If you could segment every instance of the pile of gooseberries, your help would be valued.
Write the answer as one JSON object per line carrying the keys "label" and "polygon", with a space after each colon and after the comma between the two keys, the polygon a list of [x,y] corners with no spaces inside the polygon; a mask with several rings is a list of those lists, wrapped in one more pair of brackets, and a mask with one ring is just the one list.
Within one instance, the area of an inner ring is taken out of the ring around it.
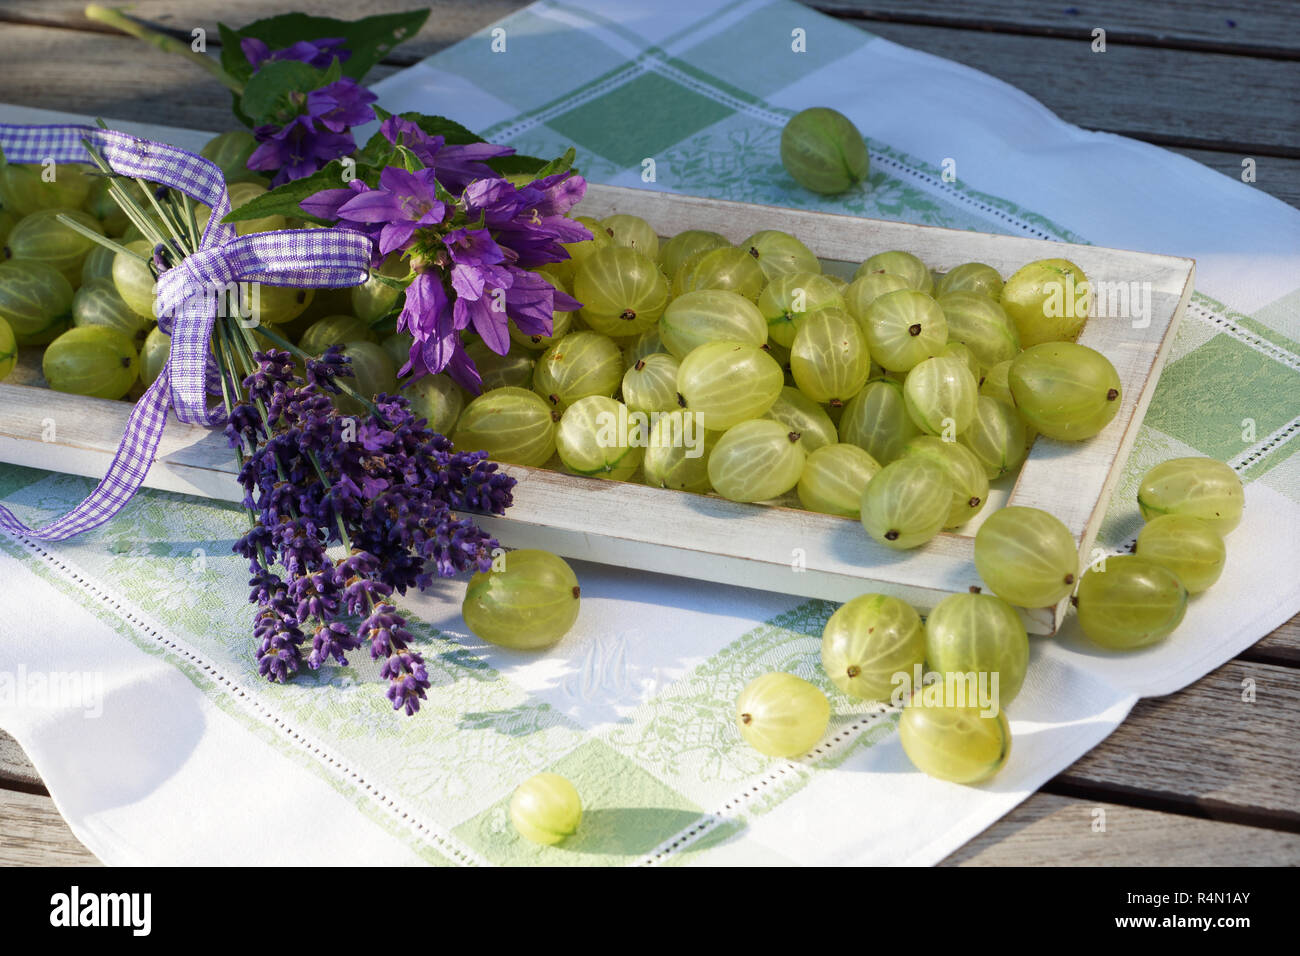
{"label": "pile of gooseberries", "polygon": [[[851,698],[900,704],[899,735],[903,750],[918,770],[954,783],[976,784],[996,774],[1010,757],[1011,731],[1005,708],[1021,690],[1029,671],[1030,643],[1018,608],[1052,607],[1072,594],[1080,630],[1089,641],[1109,650],[1128,651],[1164,640],[1182,621],[1191,595],[1205,591],[1219,579],[1227,559],[1223,536],[1237,526],[1243,514],[1244,491],[1239,478],[1229,466],[1205,457],[1171,459],[1150,469],[1141,481],[1137,504],[1146,521],[1130,553],[1099,558],[1081,574],[1077,544],[1064,524],[1044,510],[1015,506],[998,509],[978,528],[974,549],[976,569],[989,593],[977,586],[941,600],[923,620],[911,606],[891,595],[867,594],[845,603],[831,615],[822,632],[821,659],[824,675],[837,690]],[[806,754],[821,742],[829,720],[829,700],[815,685],[793,675],[773,671],[749,683],[736,705],[739,734],[761,753],[789,758]]]}

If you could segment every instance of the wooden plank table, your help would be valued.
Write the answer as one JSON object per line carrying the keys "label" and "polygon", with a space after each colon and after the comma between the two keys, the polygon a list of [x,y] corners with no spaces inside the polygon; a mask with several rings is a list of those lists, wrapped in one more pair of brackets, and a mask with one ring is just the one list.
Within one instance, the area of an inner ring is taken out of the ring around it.
{"label": "wooden plank table", "polygon": [[[809,5],[897,42],[974,66],[1026,90],[1068,121],[1160,144],[1237,178],[1246,157],[1256,160],[1256,187],[1300,208],[1300,115],[1294,96],[1300,85],[1300,43],[1291,0],[1258,0],[1246,7],[1216,0],[1163,0],[1142,4],[1104,0],[1081,7],[1013,0],[815,0]],[[1044,864],[1274,865],[1300,863],[1300,624],[1299,615],[1219,669],[1174,695],[1141,701],[1115,733],[1011,813],[949,857],[944,865]],[[0,101],[210,130],[230,126],[226,91],[190,65],[84,20],[81,0],[45,0],[0,5]],[[94,864],[98,861],[72,836],[22,749],[0,731],[0,864]],[[206,26],[211,44],[218,18],[232,25],[291,9],[328,14],[338,8],[327,0],[269,3],[264,0],[136,0],[134,14],[168,26],[187,39],[193,26]],[[433,1],[433,14],[419,36],[376,70],[376,78],[429,54],[525,5],[517,0]],[[383,0],[349,8],[349,15],[410,8],[416,0]],[[1092,30],[1106,29],[1107,53],[1091,53]],[[1242,700],[1245,680],[1254,681],[1254,702]]]}

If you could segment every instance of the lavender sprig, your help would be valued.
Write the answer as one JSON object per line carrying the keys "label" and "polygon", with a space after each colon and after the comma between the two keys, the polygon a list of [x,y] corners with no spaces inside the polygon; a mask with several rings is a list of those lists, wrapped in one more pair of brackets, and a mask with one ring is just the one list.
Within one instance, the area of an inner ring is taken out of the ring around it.
{"label": "lavender sprig", "polygon": [[[288,352],[273,349],[253,353],[244,349],[253,366],[240,384],[244,398],[232,404],[226,436],[245,458],[238,476],[254,521],[235,547],[251,566],[250,601],[257,605],[255,632],[259,672],[270,681],[284,682],[306,665],[313,670],[331,662],[346,667],[347,653],[365,646],[380,665],[394,709],[415,713],[429,686],[426,667],[390,597],[431,583],[434,577],[490,568],[496,541],[456,511],[471,510],[500,514],[511,504],[513,481],[480,453],[460,453],[413,415],[405,398],[380,395],[374,411],[357,419],[337,413],[329,399],[350,364],[337,347],[306,363],[306,381],[299,377]],[[335,559],[328,549],[342,544],[347,554]]]}

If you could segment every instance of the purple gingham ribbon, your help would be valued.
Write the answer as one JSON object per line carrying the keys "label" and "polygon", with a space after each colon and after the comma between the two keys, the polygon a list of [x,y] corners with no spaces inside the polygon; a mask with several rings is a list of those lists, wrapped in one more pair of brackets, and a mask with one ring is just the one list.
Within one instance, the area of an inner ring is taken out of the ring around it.
{"label": "purple gingham ribbon", "polygon": [[160,375],[135,405],[112,463],[96,489],[72,511],[38,530],[28,527],[0,505],[0,528],[39,539],[62,540],[100,525],[120,511],[140,487],[152,463],[171,407],[182,422],[209,425],[220,424],[225,410],[207,407],[206,373],[210,337],[216,317],[216,290],[239,281],[294,287],[349,287],[365,280],[370,256],[369,238],[329,228],[261,233],[237,238],[233,226],[220,222],[231,211],[222,173],[213,163],[185,150],[111,131],[80,125],[30,126],[0,124],[0,143],[8,161],[16,163],[88,162],[82,139],[91,140],[115,172],[170,186],[209,206],[213,211],[197,252],[161,274],[157,286],[159,313],[172,319],[170,356]]}

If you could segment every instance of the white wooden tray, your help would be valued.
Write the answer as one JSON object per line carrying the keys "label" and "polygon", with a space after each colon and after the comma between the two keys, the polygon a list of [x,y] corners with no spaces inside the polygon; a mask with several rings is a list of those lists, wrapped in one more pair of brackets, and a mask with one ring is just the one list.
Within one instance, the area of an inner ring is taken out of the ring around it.
{"label": "white wooden tray", "polygon": [[[716,498],[515,466],[504,466],[519,481],[508,516],[477,519],[507,546],[545,548],[567,557],[837,601],[875,590],[896,594],[925,613],[946,595],[980,583],[973,564],[973,536],[977,521],[906,553],[876,545],[856,521],[781,507],[739,504]],[[1075,261],[1093,281],[1149,283],[1152,291],[1150,323],[1138,329],[1129,319],[1093,317],[1078,341],[1103,353],[1115,364],[1124,390],[1118,416],[1093,440],[1067,444],[1039,438],[1018,475],[985,511],[1000,503],[1038,507],[1059,517],[1078,541],[1081,556],[1089,555],[1107,504],[1135,438],[1192,287],[1194,261],[1182,258],[728,202],[593,184],[579,211],[599,218],[617,212],[640,215],[665,236],[690,228],[715,230],[736,242],[759,229],[781,229],[797,236],[841,275],[874,253],[892,249],[910,250],[939,272],[971,260],[990,264],[1006,277],[1028,261],[1057,255]],[[115,451],[129,411],[127,403],[83,398],[12,382],[0,385],[0,461],[93,477],[102,476]],[[231,501],[241,500],[234,461],[220,433],[182,424],[172,418],[145,484],[152,487]],[[1053,633],[1064,612],[1065,603],[1025,612],[1031,633]],[[41,441],[46,419],[56,422],[56,442]]]}

